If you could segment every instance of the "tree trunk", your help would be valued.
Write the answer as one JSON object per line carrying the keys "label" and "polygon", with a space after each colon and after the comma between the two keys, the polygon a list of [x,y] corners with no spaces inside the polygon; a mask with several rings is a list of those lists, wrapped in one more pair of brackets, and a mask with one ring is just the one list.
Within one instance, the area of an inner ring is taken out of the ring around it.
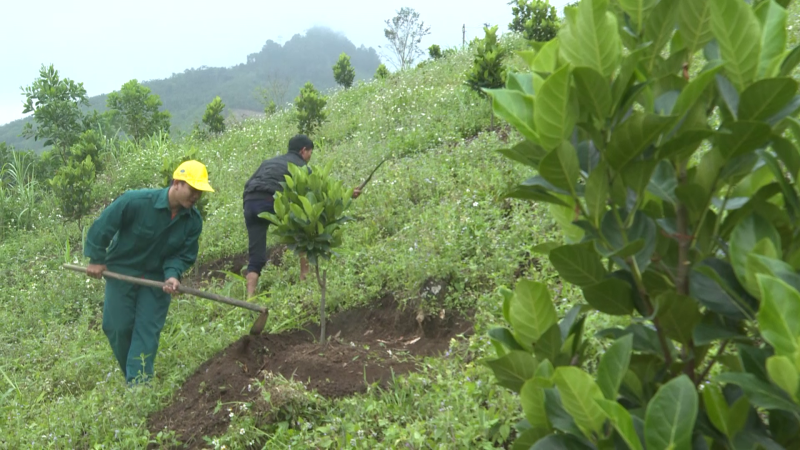
{"label": "tree trunk", "polygon": [[325,311],[326,289],[326,277],[327,269],[323,269],[322,277],[320,277],[319,267],[318,262],[315,266],[316,275],[321,291],[320,314],[320,334],[319,343],[321,344],[326,342],[326,322]]}

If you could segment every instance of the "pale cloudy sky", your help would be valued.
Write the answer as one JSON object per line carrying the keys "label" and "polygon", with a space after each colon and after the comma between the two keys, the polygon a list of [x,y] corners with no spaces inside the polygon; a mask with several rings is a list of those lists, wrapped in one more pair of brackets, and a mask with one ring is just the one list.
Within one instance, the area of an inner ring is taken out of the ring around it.
{"label": "pale cloudy sky", "polygon": [[[40,0],[32,3],[5,1],[0,6],[0,17],[4,18],[0,31],[0,125],[23,117],[21,87],[31,84],[37,76],[41,65],[54,64],[60,75],[83,83],[90,96],[112,92],[134,77],[141,81],[166,78],[175,73],[202,66],[227,67],[245,62],[247,54],[258,52],[268,39],[281,43],[313,26],[326,26],[343,33],[357,46],[376,47],[385,43],[383,32],[385,20],[391,18],[402,7],[413,7],[432,31],[422,42],[424,49],[434,43],[444,47],[460,45],[462,37],[462,25],[466,25],[466,40],[483,35],[482,24],[499,25],[498,30],[505,33],[512,16],[508,0],[320,0],[278,1],[230,0],[220,1],[198,0],[141,0],[130,2],[116,2],[104,0]],[[560,16],[567,0],[550,0]]]}

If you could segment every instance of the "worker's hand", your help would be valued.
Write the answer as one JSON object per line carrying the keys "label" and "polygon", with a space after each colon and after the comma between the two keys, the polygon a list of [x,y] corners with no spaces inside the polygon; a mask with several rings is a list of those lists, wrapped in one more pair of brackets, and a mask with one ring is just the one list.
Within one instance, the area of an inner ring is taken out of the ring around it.
{"label": "worker's hand", "polygon": [[96,278],[100,279],[102,277],[102,273],[107,269],[107,266],[103,264],[89,264],[87,267],[87,275]]}
{"label": "worker's hand", "polygon": [[353,199],[358,198],[358,197],[361,193],[361,189],[357,187],[358,188],[354,188],[354,190],[352,196]]}
{"label": "worker's hand", "polygon": [[180,285],[180,281],[173,277],[171,277],[165,281],[165,284],[163,288],[164,292],[174,295],[178,294],[178,289]]}

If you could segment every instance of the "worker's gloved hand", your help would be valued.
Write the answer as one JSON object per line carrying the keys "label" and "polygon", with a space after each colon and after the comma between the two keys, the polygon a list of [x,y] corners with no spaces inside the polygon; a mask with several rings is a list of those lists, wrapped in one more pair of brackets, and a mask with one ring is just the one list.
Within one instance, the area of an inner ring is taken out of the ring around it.
{"label": "worker's gloved hand", "polygon": [[87,275],[96,278],[100,279],[102,277],[102,273],[107,269],[107,266],[103,264],[89,264],[87,267]]}
{"label": "worker's gloved hand", "polygon": [[361,189],[357,188],[354,188],[353,194],[352,197],[353,199],[358,198],[358,197],[361,193]]}
{"label": "worker's gloved hand", "polygon": [[165,284],[163,288],[164,292],[174,295],[178,293],[178,288],[180,285],[180,281],[173,277],[171,277],[165,281]]}

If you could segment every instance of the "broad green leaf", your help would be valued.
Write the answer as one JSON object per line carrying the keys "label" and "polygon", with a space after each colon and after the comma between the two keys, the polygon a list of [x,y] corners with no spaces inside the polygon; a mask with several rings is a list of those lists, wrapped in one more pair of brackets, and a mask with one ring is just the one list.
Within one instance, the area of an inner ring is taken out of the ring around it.
{"label": "broad green leaf", "polygon": [[725,161],[729,161],[759,148],[766,146],[769,142],[771,131],[770,127],[763,122],[751,121],[738,121],[730,125],[731,129],[727,132],[722,132],[716,135],[715,146],[718,150]]}
{"label": "broad green leaf", "polygon": [[793,48],[786,56],[781,63],[780,70],[778,75],[782,77],[790,75],[796,67],[800,62],[800,45]]}
{"label": "broad green leaf", "polygon": [[737,385],[741,387],[747,397],[754,406],[767,409],[778,409],[795,413],[800,412],[800,408],[785,398],[786,394],[776,387],[760,379],[755,375],[751,373],[735,372],[726,372],[714,377],[714,381],[722,383],[729,383]]}
{"label": "broad green leaf", "polygon": [[688,129],[681,131],[679,135],[663,143],[659,148],[657,155],[659,159],[663,158],[676,160],[679,159],[688,159],[697,150],[704,140],[714,136],[714,132],[710,130],[700,129]]}
{"label": "broad green leaf", "polygon": [[619,0],[620,7],[629,15],[634,26],[636,27],[634,31],[638,34],[641,33],[642,26],[648,13],[656,5],[657,1],[655,0]]}
{"label": "broad green leaf", "polygon": [[626,187],[632,190],[637,197],[641,196],[647,187],[651,179],[654,170],[658,162],[654,159],[649,159],[647,160],[640,160],[632,161],[626,165],[625,169],[621,174]]}
{"label": "broad green leaf", "polygon": [[587,67],[576,67],[572,72],[577,89],[578,95],[578,100],[582,108],[589,111],[600,119],[606,119],[610,114],[612,105],[611,88],[610,81],[594,69]]}
{"label": "broad green leaf", "polygon": [[666,292],[658,297],[656,300],[658,307],[657,317],[659,318],[661,329],[665,332],[668,337],[684,344],[690,343],[692,339],[694,327],[701,322],[702,316],[695,301],[689,297],[679,295],[674,292]]}
{"label": "broad green leaf", "polygon": [[[663,200],[673,204],[678,203],[674,191],[678,184],[674,168],[667,160],[660,160],[648,185],[648,191]],[[589,191],[587,183],[587,196]]]}
{"label": "broad green leaf", "polygon": [[511,321],[510,317],[510,312],[511,304],[514,298],[515,293],[509,289],[502,285],[498,290],[503,297],[502,310],[504,318],[509,324]]}
{"label": "broad green leaf", "polygon": [[690,54],[694,54],[698,50],[704,47],[707,43],[713,39],[713,34],[711,28],[711,11],[710,0],[680,0],[678,7],[678,27],[684,43]]}
{"label": "broad green leaf", "polygon": [[775,348],[776,355],[788,356],[795,361],[800,361],[800,349],[798,343],[800,339],[800,323],[797,319],[800,315],[800,293],[780,279],[766,275],[758,275],[757,279],[761,292],[761,306],[757,315],[759,329],[763,338]]}
{"label": "broad green leaf", "polygon": [[594,3],[607,4],[606,0],[599,2],[595,0],[582,0],[578,6],[575,14],[567,14],[566,22],[559,32],[559,48],[562,58],[574,67],[582,66],[592,68],[605,77],[610,78],[619,65],[622,47],[618,31],[618,25],[616,17],[612,12],[594,8]]}
{"label": "broad green leaf", "polygon": [[561,227],[562,233],[567,243],[576,243],[581,241],[585,234],[583,229],[573,224],[575,217],[575,204],[571,201],[567,202],[566,196],[557,196],[565,203],[569,206],[560,206],[553,204],[549,205],[549,210],[557,224]]}
{"label": "broad green leaf", "polygon": [[767,359],[766,369],[772,382],[788,393],[796,403],[798,400],[798,387],[800,384],[800,376],[797,368],[793,362],[786,356],[773,356]]}
{"label": "broad green leaf", "polygon": [[605,212],[610,188],[607,169],[605,163],[601,162],[589,175],[587,182],[584,196],[589,215],[592,220],[594,226],[598,226],[601,218]]}
{"label": "broad green leaf", "polygon": [[556,311],[547,288],[544,284],[528,280],[522,279],[517,282],[514,296],[510,305],[509,315],[516,339],[525,349],[532,350],[532,346],[547,329],[557,322]]}
{"label": "broad green leaf", "polygon": [[559,198],[549,193],[547,189],[541,186],[529,186],[521,185],[515,187],[503,194],[503,197],[508,198],[514,198],[539,201],[564,207],[569,207],[568,204]]}
{"label": "broad green leaf", "polygon": [[559,354],[563,344],[560,329],[558,324],[553,324],[543,333],[537,341],[534,347],[534,353],[537,359],[543,361],[547,360],[560,365]]}
{"label": "broad green leaf", "polygon": [[553,39],[546,42],[536,54],[531,65],[532,72],[549,73],[556,71],[559,51],[559,40]]}
{"label": "broad green leaf", "polygon": [[518,91],[524,94],[534,96],[535,94],[534,90],[533,77],[533,73],[526,73],[508,72],[506,83],[506,88],[511,90]]}
{"label": "broad green leaf", "polygon": [[550,150],[558,148],[562,142],[573,131],[577,117],[576,98],[571,103],[570,96],[570,65],[565,65],[547,78],[536,96],[536,106],[533,117],[540,142],[545,149]]}
{"label": "broad green leaf", "polygon": [[618,391],[629,365],[633,342],[633,335],[629,334],[616,340],[601,356],[597,374],[597,382],[606,399],[616,401]]}
{"label": "broad green leaf", "polygon": [[677,186],[674,193],[677,197],[686,207],[690,214],[690,220],[694,221],[700,218],[699,217],[708,206],[709,194],[703,187],[697,183],[692,182]]}
{"label": "broad green leaf", "polygon": [[642,450],[641,442],[636,432],[630,413],[621,405],[615,401],[602,399],[598,399],[597,402],[613,425],[616,430],[631,450]]}
{"label": "broad green leaf", "polygon": [[718,44],[728,77],[735,87],[741,92],[756,78],[761,57],[761,26],[751,6],[741,0],[709,0],[711,7],[711,24],[712,30]]}
{"label": "broad green leaf", "polygon": [[533,356],[524,351],[512,350],[505,355],[497,358],[484,361],[492,370],[500,385],[513,391],[519,393],[525,382],[533,376],[535,372],[537,363]]}
{"label": "broad green leaf", "polygon": [[515,339],[512,332],[506,328],[501,327],[497,327],[489,330],[488,334],[490,338],[498,342],[503,344],[511,350],[525,350]]}
{"label": "broad green leaf", "polygon": [[581,286],[587,286],[595,284],[603,280],[606,272],[601,260],[595,249],[593,241],[588,241],[580,244],[566,245],[553,249],[550,253],[550,261],[559,273],[559,276],[568,282]]}
{"label": "broad green leaf", "polygon": [[583,433],[577,425],[574,418],[567,412],[563,405],[562,396],[556,387],[545,389],[545,406],[548,418],[555,429],[581,437]]}
{"label": "broad green leaf", "polygon": [[610,166],[618,172],[629,162],[637,157],[663,132],[674,122],[674,118],[635,112],[615,130],[606,149],[605,155]]}
{"label": "broad green leaf", "polygon": [[715,75],[724,67],[720,61],[711,61],[707,67],[685,87],[681,92],[672,111],[673,114],[680,116],[687,113],[697,102],[708,87],[715,79]]}
{"label": "broad green leaf", "polygon": [[541,160],[547,153],[543,148],[527,140],[524,140],[510,148],[497,150],[498,152],[510,159],[538,169],[538,166]]}
{"label": "broad green leaf", "polygon": [[755,14],[760,23],[762,32],[761,39],[761,58],[759,62],[758,74],[758,78],[775,76],[779,69],[785,49],[787,40],[787,11],[772,0],[766,0],[757,5],[754,9]]}
{"label": "broad green leaf", "polygon": [[798,82],[790,78],[771,78],[757,81],[745,89],[741,94],[738,113],[739,120],[747,120],[762,121],[776,114],[789,103],[797,92],[798,86]]}
{"label": "broad green leaf", "polygon": [[578,426],[588,437],[590,432],[599,432],[605,420],[605,414],[594,400],[603,399],[603,393],[590,375],[576,367],[564,366],[556,369],[553,379],[558,389],[564,408],[573,418]]}
{"label": "broad green leaf", "polygon": [[545,438],[551,434],[551,432],[545,429],[535,427],[526,430],[519,435],[514,441],[511,450],[529,450],[540,440]]}
{"label": "broad green leaf", "polygon": [[739,282],[746,286],[747,257],[754,249],[757,243],[763,239],[768,239],[776,250],[781,249],[781,238],[774,226],[760,215],[756,214],[751,214],[739,222],[732,232],[729,243],[729,252],[731,264]]}
{"label": "broad green leaf", "polygon": [[582,439],[570,434],[552,434],[540,440],[532,447],[528,450],[594,450],[595,448],[586,439]]}
{"label": "broad green leaf", "polygon": [[674,378],[660,387],[647,406],[645,417],[645,437],[647,450],[691,449],[691,439],[698,411],[698,401],[696,389],[689,377],[684,374]]}
{"label": "broad green leaf", "polygon": [[649,56],[647,67],[651,70],[654,68],[657,60],[660,56],[661,51],[670,40],[674,32],[677,18],[678,6],[678,0],[660,0],[653,10],[647,17],[644,28],[644,34],[645,40],[651,43],[648,48]]}
{"label": "broad green leaf", "polygon": [[[656,241],[656,223],[641,210],[636,210],[632,225],[628,229],[621,228],[627,223],[628,215],[623,211],[608,210],[602,221],[600,231],[604,240],[601,242],[597,240],[597,248],[603,256],[614,258],[612,255],[624,249],[633,242],[640,239],[644,240],[645,246],[633,256],[643,273],[651,263],[651,257],[655,251]],[[622,261],[616,260],[621,264],[627,264]]]}
{"label": "broad green leaf", "polygon": [[575,196],[575,186],[580,175],[579,163],[576,151],[568,141],[561,141],[558,147],[549,152],[542,160],[539,165],[539,172],[542,177],[554,186],[562,189]]}
{"label": "broad green leaf", "polygon": [[483,89],[492,99],[492,106],[495,113],[499,116],[507,121],[529,140],[538,145],[540,141],[537,133],[532,126],[534,114],[534,97],[517,91],[506,89]]}
{"label": "broad green leaf", "polygon": [[545,393],[544,388],[552,387],[550,382],[542,379],[534,377],[525,382],[520,392],[520,400],[525,416],[531,425],[535,428],[541,428],[551,432],[552,427],[546,413],[545,404]]}
{"label": "broad green leaf", "polygon": [[621,316],[625,316],[631,314],[634,306],[632,288],[630,284],[620,279],[611,277],[605,279],[598,283],[593,285],[583,287],[582,291],[587,303],[597,310],[606,314]]}
{"label": "broad green leaf", "polygon": [[728,404],[720,388],[715,384],[709,383],[704,385],[702,394],[707,415],[714,426],[721,432],[729,438],[733,435],[728,425],[728,419],[729,409]]}
{"label": "broad green leaf", "polygon": [[798,174],[800,171],[800,152],[792,141],[777,135],[773,135],[771,146],[781,160],[785,165],[790,174],[796,179]]}

